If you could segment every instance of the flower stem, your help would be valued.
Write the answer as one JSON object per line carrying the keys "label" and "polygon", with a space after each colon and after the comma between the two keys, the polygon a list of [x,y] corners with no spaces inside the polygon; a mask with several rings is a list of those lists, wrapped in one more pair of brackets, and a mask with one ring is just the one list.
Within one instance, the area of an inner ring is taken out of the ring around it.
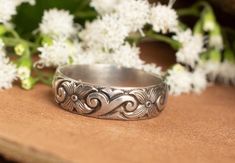
{"label": "flower stem", "polygon": [[38,78],[40,79],[38,80],[44,84],[48,85],[49,86],[53,85],[52,84],[53,77],[54,75],[50,73],[42,72],[36,68],[34,68],[34,72],[36,73]]}
{"label": "flower stem", "polygon": [[79,11],[73,14],[78,18],[83,19],[88,19],[95,18],[97,16],[97,12],[92,10],[88,11]]}
{"label": "flower stem", "polygon": [[197,17],[200,16],[200,11],[195,8],[186,8],[182,9],[178,9],[177,12],[180,17],[183,16],[193,16]]}
{"label": "flower stem", "polygon": [[49,79],[43,78],[38,79],[44,84],[50,86],[52,85],[52,82],[53,78],[47,78]]}
{"label": "flower stem", "polygon": [[18,33],[14,30],[12,29],[8,29],[8,32],[11,33],[14,38],[20,39],[20,37]]}
{"label": "flower stem", "polygon": [[200,8],[202,7],[207,8],[211,8],[210,4],[206,1],[202,0],[203,1],[199,1],[195,3],[195,4],[188,8],[180,9],[177,10],[177,12],[180,17],[183,16],[194,16],[199,17],[201,14]]}
{"label": "flower stem", "polygon": [[145,33],[147,37],[151,38],[155,40],[163,42],[169,44],[174,50],[178,50],[181,46],[181,45],[178,41],[174,40],[173,39],[169,37],[164,35],[158,34],[152,31],[149,31]]}
{"label": "flower stem", "polygon": [[15,38],[5,37],[1,37],[1,38],[3,41],[7,46],[15,46],[20,43],[27,44],[28,46],[32,48],[36,48],[38,45],[34,43],[28,41],[20,38]]}

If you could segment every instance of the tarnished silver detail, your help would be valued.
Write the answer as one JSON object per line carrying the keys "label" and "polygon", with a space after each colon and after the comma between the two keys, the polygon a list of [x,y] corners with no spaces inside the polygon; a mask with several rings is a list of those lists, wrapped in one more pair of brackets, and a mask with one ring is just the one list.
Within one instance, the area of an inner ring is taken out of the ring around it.
{"label": "tarnished silver detail", "polygon": [[54,77],[53,86],[56,102],[64,109],[68,111],[82,115],[98,118],[108,119],[129,120],[145,119],[157,116],[164,108],[166,104],[168,93],[168,87],[159,76],[158,76],[134,69],[104,65],[75,65],[71,66],[63,66],[58,68]]}

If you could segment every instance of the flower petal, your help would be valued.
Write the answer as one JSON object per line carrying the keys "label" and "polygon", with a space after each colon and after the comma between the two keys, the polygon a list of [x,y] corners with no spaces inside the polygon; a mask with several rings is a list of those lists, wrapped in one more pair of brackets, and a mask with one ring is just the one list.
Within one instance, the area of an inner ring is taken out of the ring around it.
{"label": "flower petal", "polygon": [[69,111],[73,111],[74,107],[74,103],[68,96],[67,99],[62,103],[61,104],[61,105],[64,109]]}
{"label": "flower petal", "polygon": [[94,90],[95,90],[95,89],[89,86],[85,86],[79,85],[76,89],[75,91],[77,95],[81,98],[83,98],[89,93]]}
{"label": "flower petal", "polygon": [[75,106],[74,107],[79,114],[87,114],[92,112],[94,110],[92,109],[87,106],[80,100],[78,100],[75,104]]}
{"label": "flower petal", "polygon": [[157,101],[155,100],[157,100],[158,92],[156,88],[152,88],[148,91],[149,99],[153,104]]}
{"label": "flower petal", "polygon": [[62,83],[62,85],[67,93],[69,94],[67,95],[72,95],[74,91],[74,82],[73,82],[66,81]]}
{"label": "flower petal", "polygon": [[157,106],[153,104],[152,107],[151,106],[148,110],[148,116],[150,117],[158,115],[159,113],[157,109]]}
{"label": "flower petal", "polygon": [[148,96],[146,92],[147,91],[142,90],[144,89],[140,89],[138,90],[134,90],[129,93],[130,95],[134,95],[138,100],[141,104],[146,104],[144,103],[148,100]]}

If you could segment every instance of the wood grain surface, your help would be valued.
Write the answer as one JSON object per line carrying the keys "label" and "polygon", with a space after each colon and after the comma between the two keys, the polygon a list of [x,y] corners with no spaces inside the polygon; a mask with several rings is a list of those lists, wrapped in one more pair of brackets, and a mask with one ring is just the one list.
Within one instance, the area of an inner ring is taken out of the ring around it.
{"label": "wood grain surface", "polygon": [[[31,91],[25,91],[16,86],[12,89],[0,92],[0,153],[6,157],[15,160],[23,162],[73,162],[90,163],[94,162],[111,163],[140,163],[144,162],[149,163],[163,162],[200,163],[235,163],[235,88],[222,86],[214,86],[210,87],[201,95],[192,94],[169,98],[168,106],[159,117],[149,120],[135,121],[129,122],[94,119],[72,114],[61,109],[54,103],[51,88],[43,85],[38,85]],[[166,67],[171,65],[174,61],[173,52],[164,46],[156,46],[156,44],[149,43],[142,46],[143,51],[143,55],[147,60],[162,63]]]}

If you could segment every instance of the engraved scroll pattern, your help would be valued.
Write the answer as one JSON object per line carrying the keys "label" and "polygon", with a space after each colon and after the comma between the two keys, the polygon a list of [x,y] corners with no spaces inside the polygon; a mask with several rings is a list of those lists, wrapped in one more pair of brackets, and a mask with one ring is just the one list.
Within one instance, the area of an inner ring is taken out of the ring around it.
{"label": "engraved scroll pattern", "polygon": [[54,81],[55,98],[56,102],[63,108],[68,111],[83,115],[94,117],[110,119],[121,119],[125,120],[144,119],[149,117],[153,117],[157,115],[162,111],[165,106],[167,95],[167,88],[164,83],[157,85],[153,87],[142,89],[131,89],[125,90],[113,88],[108,88],[96,87],[92,85],[83,84],[82,82],[67,80],[59,77]]}

